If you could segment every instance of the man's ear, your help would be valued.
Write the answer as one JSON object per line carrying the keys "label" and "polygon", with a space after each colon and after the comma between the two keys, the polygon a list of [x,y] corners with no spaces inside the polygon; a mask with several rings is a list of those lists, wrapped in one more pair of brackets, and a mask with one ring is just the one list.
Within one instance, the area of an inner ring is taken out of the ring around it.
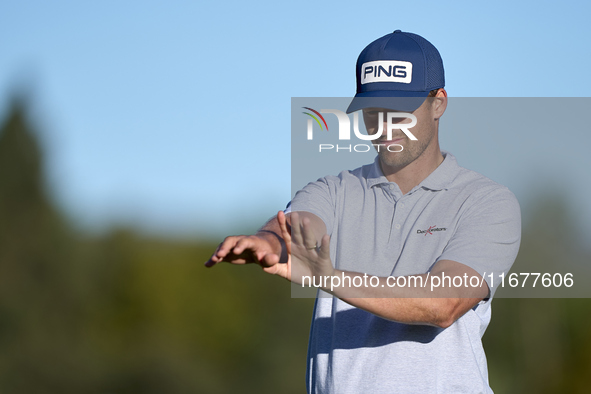
{"label": "man's ear", "polygon": [[435,120],[438,120],[444,113],[446,109],[447,105],[447,94],[446,89],[440,88],[437,93],[432,99],[433,100],[432,107]]}

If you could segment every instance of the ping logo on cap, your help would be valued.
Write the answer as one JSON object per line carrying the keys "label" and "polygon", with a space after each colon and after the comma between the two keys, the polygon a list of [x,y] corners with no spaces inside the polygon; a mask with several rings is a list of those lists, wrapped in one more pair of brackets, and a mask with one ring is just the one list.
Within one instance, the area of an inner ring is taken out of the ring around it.
{"label": "ping logo on cap", "polygon": [[412,63],[405,61],[372,61],[364,63],[361,68],[361,84],[377,82],[386,82],[411,83],[412,79]]}

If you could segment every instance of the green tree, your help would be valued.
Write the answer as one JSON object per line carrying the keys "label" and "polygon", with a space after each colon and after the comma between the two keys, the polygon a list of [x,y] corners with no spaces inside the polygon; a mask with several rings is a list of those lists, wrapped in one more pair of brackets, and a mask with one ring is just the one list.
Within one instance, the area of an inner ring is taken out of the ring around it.
{"label": "green tree", "polygon": [[[591,340],[588,334],[591,330],[591,301],[587,298],[498,298],[493,301],[492,321],[483,339],[489,363],[491,388],[501,393],[589,393],[587,377],[591,369]],[[575,222],[567,204],[559,195],[538,198],[524,216],[522,241],[519,255],[511,272],[538,272],[542,273],[575,272],[574,280],[583,283],[590,277],[588,264],[591,258],[581,243],[571,236]],[[549,291],[538,285],[542,295]]]}
{"label": "green tree", "polygon": [[27,118],[24,99],[15,99],[6,119],[0,126],[0,359],[3,366],[0,370],[0,389],[4,392],[40,392],[64,390],[71,385],[63,385],[63,371],[76,371],[79,367],[74,352],[63,350],[74,348],[71,334],[79,323],[76,319],[80,306],[73,295],[72,240],[68,230],[48,195],[43,170],[43,158],[37,142],[37,135]]}

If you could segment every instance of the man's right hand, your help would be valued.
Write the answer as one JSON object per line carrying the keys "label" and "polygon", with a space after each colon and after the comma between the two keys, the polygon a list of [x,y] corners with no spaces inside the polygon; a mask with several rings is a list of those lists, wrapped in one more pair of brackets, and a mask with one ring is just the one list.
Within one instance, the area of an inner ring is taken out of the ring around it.
{"label": "man's right hand", "polygon": [[[255,263],[261,266],[265,272],[282,277],[290,281],[292,280],[291,235],[291,225],[290,221],[283,211],[279,211],[276,217],[272,219],[255,235],[229,236],[222,242],[209,260],[205,263],[205,267],[211,267],[221,262],[228,262],[232,264],[242,264]],[[300,212],[296,217],[298,223],[304,223],[302,229],[309,235],[318,234],[322,235],[326,233],[326,228],[323,222],[316,215]],[[320,245],[324,241],[320,238],[308,240],[310,244]],[[308,275],[309,267],[304,265],[298,271],[301,275],[304,271]],[[311,249],[305,247],[306,251]]]}
{"label": "man's right hand", "polygon": [[289,280],[289,262],[287,261],[289,252],[283,238],[287,232],[287,225],[284,213],[280,211],[276,218],[272,219],[263,229],[255,235],[251,235],[229,236],[220,244],[212,256],[205,264],[206,267],[211,267],[221,262],[228,262],[232,264],[244,264],[255,263],[260,265],[266,272],[279,275]]}
{"label": "man's right hand", "polygon": [[249,236],[242,235],[238,236],[229,236],[220,244],[213,255],[205,264],[206,267],[211,267],[220,262],[228,262],[234,264],[262,263],[266,259],[278,260],[278,256],[268,240],[258,235],[251,235]]}

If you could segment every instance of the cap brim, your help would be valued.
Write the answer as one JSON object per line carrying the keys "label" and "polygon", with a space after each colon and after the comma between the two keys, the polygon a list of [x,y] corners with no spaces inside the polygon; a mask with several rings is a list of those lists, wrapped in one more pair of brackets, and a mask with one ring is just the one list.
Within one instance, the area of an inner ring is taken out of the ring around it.
{"label": "cap brim", "polygon": [[394,91],[373,91],[371,92],[358,93],[353,99],[346,112],[347,113],[351,113],[366,108],[382,108],[406,112],[413,112],[422,105],[429,93],[430,92],[416,92]]}

